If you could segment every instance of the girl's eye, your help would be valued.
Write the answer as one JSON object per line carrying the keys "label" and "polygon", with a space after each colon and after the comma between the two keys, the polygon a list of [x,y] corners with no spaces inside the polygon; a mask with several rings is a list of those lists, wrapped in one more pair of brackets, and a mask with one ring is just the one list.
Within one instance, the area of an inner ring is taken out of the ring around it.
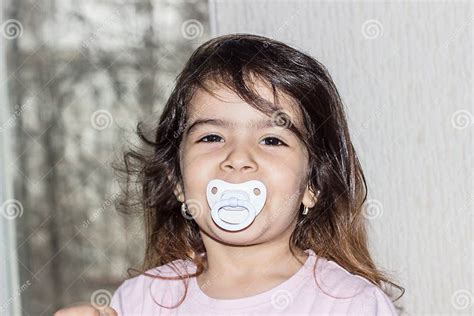
{"label": "girl's eye", "polygon": [[[270,142],[274,144],[270,146],[287,146],[285,143],[278,138],[274,137],[268,137],[264,139],[264,141],[267,140],[273,140],[273,142]],[[280,145],[279,144],[280,142]]]}
{"label": "girl's eye", "polygon": [[[200,139],[198,142],[203,142],[207,143],[211,142],[215,142],[216,138],[219,139],[223,139],[219,136],[214,134],[209,134],[211,135],[207,135]],[[278,138],[274,137],[268,137],[263,140],[272,140],[269,145],[272,146],[287,146],[285,143]],[[206,139],[208,139],[207,141],[203,141]]]}
{"label": "girl's eye", "polygon": [[[213,134],[209,134],[211,135],[207,135],[200,139],[198,142],[204,142],[202,141],[207,138],[215,139],[215,137],[220,138],[221,138],[220,136]],[[203,141],[205,142],[207,143],[208,142],[214,142],[214,141]]]}

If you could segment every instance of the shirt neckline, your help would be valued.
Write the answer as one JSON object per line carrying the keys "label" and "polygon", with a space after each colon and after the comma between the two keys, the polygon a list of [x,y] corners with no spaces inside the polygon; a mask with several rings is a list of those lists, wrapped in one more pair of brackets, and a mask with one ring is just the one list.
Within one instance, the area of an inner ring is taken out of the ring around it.
{"label": "shirt neckline", "polygon": [[204,293],[197,282],[197,278],[195,277],[190,278],[190,292],[192,293],[191,298],[199,304],[212,308],[217,308],[227,310],[239,309],[252,307],[265,304],[272,304],[272,302],[278,303],[278,298],[295,295],[296,291],[303,283],[302,281],[309,275],[313,276],[314,265],[317,257],[313,250],[307,248],[304,252],[308,254],[305,262],[301,268],[289,278],[281,283],[266,291],[252,296],[234,299],[219,299],[213,298]]}

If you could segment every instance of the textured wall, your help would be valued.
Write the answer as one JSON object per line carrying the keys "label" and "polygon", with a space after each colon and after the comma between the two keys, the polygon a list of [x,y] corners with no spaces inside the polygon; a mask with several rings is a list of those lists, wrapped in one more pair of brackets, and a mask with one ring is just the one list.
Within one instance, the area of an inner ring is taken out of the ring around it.
{"label": "textured wall", "polygon": [[404,308],[401,314],[420,315],[473,314],[473,264],[472,167],[472,100],[472,3],[467,1],[412,1],[387,3],[346,1],[329,2],[313,1],[224,1],[210,0],[211,32],[213,36],[238,32],[254,33],[278,39],[310,54],[327,66],[337,85],[344,101],[354,143],[364,169],[369,191],[367,211],[371,218],[370,223],[371,248],[376,264],[395,277],[395,282],[406,289],[405,295],[395,304]]}

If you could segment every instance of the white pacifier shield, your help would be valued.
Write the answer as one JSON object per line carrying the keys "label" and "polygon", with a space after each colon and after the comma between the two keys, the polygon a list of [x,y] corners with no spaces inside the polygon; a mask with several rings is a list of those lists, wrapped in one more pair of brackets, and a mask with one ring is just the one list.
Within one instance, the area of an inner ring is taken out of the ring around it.
{"label": "white pacifier shield", "polygon": [[213,220],[217,225],[226,230],[235,231],[242,229],[250,225],[263,208],[266,200],[267,191],[265,185],[260,180],[252,180],[237,184],[229,183],[223,180],[217,179],[209,180],[206,191],[207,200],[211,210],[211,215]]}

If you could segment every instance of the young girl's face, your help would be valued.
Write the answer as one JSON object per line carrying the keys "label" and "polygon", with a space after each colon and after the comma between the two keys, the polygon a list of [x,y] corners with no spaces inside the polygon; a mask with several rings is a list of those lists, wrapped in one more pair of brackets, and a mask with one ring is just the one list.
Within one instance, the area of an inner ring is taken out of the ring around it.
{"label": "young girl's face", "polygon": [[[307,188],[308,155],[305,146],[293,132],[283,126],[276,124],[276,119],[268,116],[241,100],[236,94],[224,87],[217,87],[213,91],[218,95],[219,99],[201,89],[196,92],[190,104],[187,124],[180,147],[181,156],[180,161],[184,187],[184,195],[181,186],[174,190],[181,202],[186,201],[189,211],[193,216],[201,231],[217,240],[234,245],[245,245],[263,242],[284,236],[284,233],[292,232],[296,223],[294,219],[303,200],[304,204],[310,207],[314,204],[313,196]],[[264,183],[267,189],[266,203],[251,225],[240,231],[234,232],[223,230],[213,222],[210,209],[206,197],[206,188],[209,181],[216,178],[233,183],[240,183],[252,180],[258,180]],[[297,127],[301,128],[300,118],[291,103],[291,99],[279,97],[283,110]],[[273,95],[267,87],[259,82],[256,88],[260,95],[273,103]],[[216,119],[232,123],[233,128],[212,124],[192,124],[206,119]],[[269,125],[265,127],[258,126],[258,120],[268,121]]]}

